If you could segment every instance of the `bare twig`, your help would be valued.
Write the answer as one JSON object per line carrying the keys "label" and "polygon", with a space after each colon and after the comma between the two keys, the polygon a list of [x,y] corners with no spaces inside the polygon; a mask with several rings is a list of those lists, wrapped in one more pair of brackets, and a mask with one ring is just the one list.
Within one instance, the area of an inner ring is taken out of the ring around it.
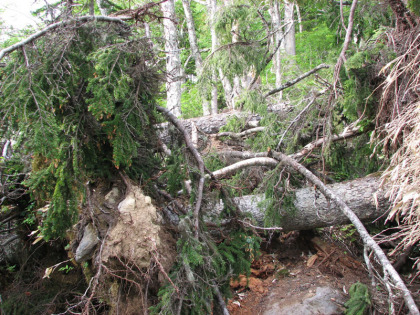
{"label": "bare twig", "polygon": [[265,97],[265,98],[281,91],[292,86],[305,78],[322,69],[329,68],[329,65],[323,64],[321,64],[309,71],[294,79],[287,82],[279,87],[272,90],[263,96]]}
{"label": "bare twig", "polygon": [[339,80],[339,73],[341,69],[342,66],[346,60],[346,52],[351,41],[351,37],[353,29],[354,17],[355,12],[358,0],[353,0],[350,10],[350,13],[348,21],[348,25],[346,31],[346,35],[342,50],[335,66],[334,73],[334,85],[333,83],[335,95],[336,93],[337,95],[336,88],[337,87]]}
{"label": "bare twig", "polygon": [[289,130],[301,117],[312,105],[315,101],[317,96],[314,96],[304,109],[296,116],[283,133],[279,142],[277,145],[276,150],[277,152],[280,148],[282,143],[285,136]]}

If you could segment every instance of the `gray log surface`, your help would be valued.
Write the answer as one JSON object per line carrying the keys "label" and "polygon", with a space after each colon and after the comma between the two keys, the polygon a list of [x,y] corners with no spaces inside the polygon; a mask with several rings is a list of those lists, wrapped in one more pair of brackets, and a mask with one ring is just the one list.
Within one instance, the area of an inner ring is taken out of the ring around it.
{"label": "gray log surface", "polygon": [[[294,203],[296,210],[291,214],[280,208],[279,212],[282,216],[282,222],[280,226],[284,231],[299,230],[305,230],[336,225],[341,225],[350,223],[348,219],[334,202],[329,203],[320,192],[315,201],[315,190],[311,187],[296,190]],[[333,192],[342,198],[342,199],[361,220],[365,222],[372,222],[376,219],[382,216],[387,212],[389,203],[384,194],[383,190],[379,188],[380,184],[379,178],[372,176],[335,184],[327,185]],[[264,195],[247,195],[249,196],[238,197],[234,199],[243,213],[249,214],[255,219],[259,226],[263,226],[265,210],[257,205],[264,200]],[[221,200],[218,204],[207,206],[207,215],[209,219],[223,210],[223,204]]]}

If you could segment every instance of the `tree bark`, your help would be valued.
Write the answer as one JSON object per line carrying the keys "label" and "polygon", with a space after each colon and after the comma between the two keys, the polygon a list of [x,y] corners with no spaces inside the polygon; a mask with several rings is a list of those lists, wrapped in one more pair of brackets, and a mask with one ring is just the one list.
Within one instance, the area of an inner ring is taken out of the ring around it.
{"label": "tree bark", "polygon": [[181,114],[181,65],[179,48],[178,43],[178,35],[176,25],[176,21],[174,0],[169,0],[161,3],[161,5],[163,16],[163,23],[165,44],[166,58],[167,84],[166,82],[167,98],[167,109],[178,118]]}
{"label": "tree bark", "polygon": [[[189,0],[182,0],[182,2],[186,19],[191,53],[195,61],[197,75],[200,76],[203,66],[203,61],[199,50],[194,21],[191,9]],[[210,110],[210,105],[208,101],[205,96],[201,95],[203,115],[210,115],[211,111]]]}
{"label": "tree bark", "polygon": [[[283,32],[281,30],[281,19],[278,1],[273,1],[272,6],[270,9],[271,20],[272,24],[273,32],[275,32],[273,36],[273,49],[275,49],[280,41],[283,41],[282,46],[284,46],[283,36]],[[280,86],[282,81],[281,60],[281,54],[285,47],[280,47],[276,52],[273,59],[273,65],[274,73],[276,77],[276,86]],[[282,97],[281,91],[278,96],[278,100],[281,101]]]}
{"label": "tree bark", "polygon": [[287,24],[286,28],[285,37],[285,50],[287,55],[294,56],[296,55],[295,36],[294,10],[294,3],[291,1],[287,1],[285,0],[284,3],[285,8],[284,19],[285,24]]}
{"label": "tree bark", "polygon": [[[280,227],[285,231],[298,230],[305,230],[337,225],[347,224],[351,222],[343,213],[338,205],[333,201],[327,201],[323,195],[315,192],[314,187],[309,187],[296,190],[294,203],[295,209],[292,214],[286,210],[281,208],[277,209],[278,214],[282,216]],[[368,222],[372,222],[379,217],[384,216],[388,209],[388,200],[385,196],[383,191],[379,189],[380,183],[380,179],[374,176],[341,183],[328,185],[326,186],[335,194],[341,196],[343,201],[349,205],[354,213],[363,221]],[[235,198],[240,210],[246,214],[250,214],[260,226],[264,226],[264,218],[265,208],[257,206],[266,199],[264,195],[249,195]],[[210,218],[222,212],[224,202],[220,201],[216,205],[210,204],[206,206],[206,215]]]}
{"label": "tree bark", "polygon": [[104,3],[106,2],[103,0],[96,0],[98,7],[100,11],[101,15],[106,16],[108,15],[108,11]]}

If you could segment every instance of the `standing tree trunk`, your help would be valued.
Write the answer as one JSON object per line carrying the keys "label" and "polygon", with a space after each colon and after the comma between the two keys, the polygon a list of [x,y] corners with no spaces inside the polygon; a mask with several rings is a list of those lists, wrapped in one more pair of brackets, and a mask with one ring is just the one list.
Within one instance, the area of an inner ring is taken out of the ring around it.
{"label": "standing tree trunk", "polygon": [[178,43],[178,37],[176,23],[174,0],[169,0],[162,3],[161,7],[163,15],[163,23],[165,44],[166,58],[167,84],[166,82],[167,98],[167,109],[178,118],[181,114],[181,65],[179,48]]}
{"label": "standing tree trunk", "polygon": [[[283,41],[283,33],[281,30],[281,18],[278,1],[273,1],[272,6],[269,12],[271,16],[272,27],[272,31],[275,32],[272,37],[273,45],[272,45],[274,50],[280,41]],[[282,43],[280,47],[275,54],[273,60],[273,68],[276,79],[276,86],[280,86],[282,82],[281,61],[281,55],[284,49],[284,43]],[[278,95],[278,100],[281,101],[282,97],[282,91]]]}
{"label": "standing tree trunk", "polygon": [[[203,65],[203,61],[199,50],[194,21],[191,9],[189,0],[182,0],[182,2],[186,19],[189,39],[191,49],[191,53],[195,61],[197,75],[200,75],[202,70]],[[203,115],[210,115],[210,105],[208,101],[204,95],[201,95],[202,103]]]}
{"label": "standing tree trunk", "polygon": [[106,2],[103,0],[96,0],[98,7],[102,16],[106,16],[108,15],[108,11],[104,3]]}
{"label": "standing tree trunk", "polygon": [[285,40],[285,46],[286,54],[290,55],[291,56],[295,56],[296,54],[295,39],[295,33],[294,12],[294,5],[295,5],[292,1],[286,0],[284,2],[284,22],[288,24],[286,25]]}
{"label": "standing tree trunk", "polygon": [[89,3],[89,15],[93,15],[92,16],[95,14],[94,9],[94,5],[95,1],[94,0],[90,0]]}
{"label": "standing tree trunk", "polygon": [[[215,28],[215,19],[217,8],[217,0],[208,0],[208,9],[210,17],[210,27],[212,43],[212,52],[214,52],[219,44]],[[221,69],[219,69],[217,74],[213,74],[213,81],[216,82],[218,75],[222,84],[225,95],[225,101],[228,108],[232,108],[232,86],[230,82],[227,78],[223,73]],[[217,100],[217,89],[214,83],[212,90],[212,104],[211,106],[212,110],[212,114],[217,114],[217,107],[218,109]]]}
{"label": "standing tree trunk", "polygon": [[[215,16],[217,8],[217,0],[208,0],[207,4],[208,6],[208,11],[210,15],[210,27],[211,39],[212,43],[211,50],[212,54],[216,49],[218,44],[217,37],[214,25],[215,21]],[[217,114],[218,110],[218,94],[217,87],[215,83],[212,84],[211,97],[211,114],[213,115]],[[213,80],[211,81],[216,82],[217,78],[217,74],[213,72],[212,76]]]}

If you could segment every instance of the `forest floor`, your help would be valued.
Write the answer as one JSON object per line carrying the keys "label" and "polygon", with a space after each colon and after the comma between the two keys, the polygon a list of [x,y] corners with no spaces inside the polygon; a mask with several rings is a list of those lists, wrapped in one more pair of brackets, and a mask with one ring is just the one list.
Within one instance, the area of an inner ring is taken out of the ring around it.
{"label": "forest floor", "polygon": [[[376,314],[387,313],[388,298],[384,291],[371,287],[371,280],[364,265],[361,255],[344,242],[338,242],[330,238],[322,237],[296,232],[291,232],[271,240],[269,246],[262,246],[263,251],[261,256],[252,265],[251,274],[248,279],[244,276],[240,276],[237,280],[231,281],[231,286],[234,291],[233,297],[229,300],[228,307],[231,315],[247,315],[316,314],[341,314],[345,311],[344,304],[349,298],[348,292],[352,284],[359,282],[366,284],[372,296],[373,306]],[[415,283],[411,290],[417,292]],[[420,294],[414,294],[417,301]]]}

